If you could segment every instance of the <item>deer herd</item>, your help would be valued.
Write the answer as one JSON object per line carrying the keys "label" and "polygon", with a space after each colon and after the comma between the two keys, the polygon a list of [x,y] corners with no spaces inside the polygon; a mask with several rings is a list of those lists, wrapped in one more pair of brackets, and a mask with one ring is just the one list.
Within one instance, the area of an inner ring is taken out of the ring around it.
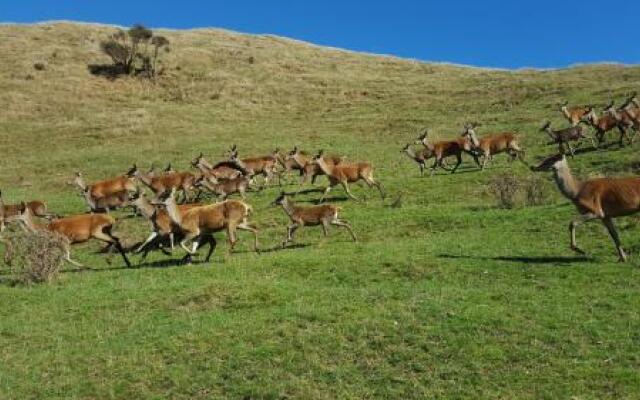
{"label": "deer herd", "polygon": [[[124,175],[87,184],[81,172],[77,172],[73,183],[78,187],[88,209],[88,213],[62,217],[50,213],[45,202],[38,200],[5,205],[0,191],[0,232],[5,230],[6,224],[16,223],[26,231],[47,231],[60,235],[66,245],[66,260],[77,266],[83,265],[71,258],[70,245],[96,239],[117,250],[127,266],[131,267],[126,249],[113,231],[116,220],[109,212],[118,209],[130,208],[134,216],[141,217],[149,222],[150,232],[146,239],[129,250],[141,254],[142,261],[152,249],[171,255],[177,242],[185,253],[182,261],[190,263],[200,247],[208,245],[205,263],[209,260],[216,246],[215,233],[225,231],[231,253],[237,244],[237,230],[250,231],[254,236],[254,251],[259,252],[258,229],[250,220],[254,209],[246,202],[250,191],[261,191],[277,178],[280,187],[284,178],[292,174],[299,175],[298,190],[289,194],[282,192],[270,205],[281,207],[290,221],[282,244],[283,248],[292,243],[295,230],[305,226],[321,226],[326,237],[331,226],[347,229],[354,242],[357,237],[350,223],[340,217],[341,207],[322,203],[333,188],[339,184],[350,199],[357,200],[348,185],[361,181],[385,198],[384,188],[374,177],[374,166],[368,161],[354,162],[341,155],[327,155],[321,150],[314,155],[295,147],[285,154],[277,149],[266,156],[240,157],[237,145],[232,145],[227,158],[212,165],[201,153],[190,162],[194,171],[177,171],[170,165],[158,173],[153,167],[145,173],[135,163]],[[578,253],[584,252],[577,246],[575,233],[578,225],[597,218],[603,222],[616,246],[620,261],[625,261],[627,256],[622,247],[612,218],[640,212],[640,178],[600,178],[580,182],[571,175],[566,156],[574,157],[577,149],[587,139],[595,149],[602,145],[608,132],[618,131],[618,145],[632,144],[635,136],[640,132],[640,101],[634,93],[617,109],[611,101],[598,116],[593,106],[569,107],[567,103],[557,105],[570,126],[556,130],[547,121],[540,130],[551,139],[547,144],[557,146],[558,152],[530,170],[535,171],[551,171],[561,193],[574,203],[581,216],[570,224],[570,247]],[[527,165],[520,135],[515,132],[498,132],[479,137],[476,129],[481,125],[467,122],[456,139],[434,140],[428,129],[423,130],[413,144],[406,144],[401,151],[418,164],[422,177],[429,161],[431,176],[440,168],[455,174],[463,161],[463,155],[470,156],[481,171],[495,156],[504,152],[510,160],[519,160]],[[292,198],[308,183],[314,184],[323,175],[328,182],[316,205],[297,205]],[[205,192],[213,197],[215,202],[202,202]],[[450,167],[446,160],[455,157],[455,165]],[[590,134],[587,127],[591,127],[595,133]],[[240,199],[228,199],[237,194]],[[39,223],[36,218],[48,220]]]}

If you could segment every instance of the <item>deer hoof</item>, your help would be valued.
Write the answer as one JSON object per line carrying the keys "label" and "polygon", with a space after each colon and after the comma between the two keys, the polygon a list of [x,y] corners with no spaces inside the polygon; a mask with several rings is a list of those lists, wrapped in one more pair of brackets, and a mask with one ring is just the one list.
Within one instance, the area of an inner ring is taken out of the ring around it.
{"label": "deer hoof", "polygon": [[583,255],[587,253],[586,252],[579,248],[580,247],[574,246],[572,244],[571,249],[575,252]]}

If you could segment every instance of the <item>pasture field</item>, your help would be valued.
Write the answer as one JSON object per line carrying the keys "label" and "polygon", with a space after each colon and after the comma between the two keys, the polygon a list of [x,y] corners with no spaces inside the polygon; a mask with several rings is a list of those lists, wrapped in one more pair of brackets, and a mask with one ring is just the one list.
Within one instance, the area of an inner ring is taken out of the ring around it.
{"label": "pasture field", "polygon": [[[125,268],[120,257],[95,254],[101,245],[94,242],[72,248],[75,258],[92,267],[82,273],[67,265],[59,280],[47,285],[12,286],[8,268],[0,266],[0,398],[177,398],[312,398],[631,399],[640,397],[640,219],[636,216],[616,220],[631,261],[620,265],[603,225],[594,222],[578,229],[578,241],[589,254],[581,258],[569,250],[568,223],[577,212],[558,192],[548,173],[542,175],[548,200],[541,205],[498,208],[487,187],[497,175],[511,172],[524,181],[533,175],[526,166],[500,155],[481,173],[467,156],[459,173],[420,177],[417,165],[399,151],[426,126],[440,138],[457,137],[465,121],[480,121],[479,135],[508,129],[520,132],[531,164],[556,150],[537,129],[549,118],[555,127],[567,126],[554,105],[565,99],[574,104],[603,104],[640,88],[640,68],[615,65],[577,66],[566,70],[510,72],[425,63],[339,51],[270,36],[250,36],[215,30],[166,31],[172,50],[163,58],[166,70],[156,85],[130,77],[112,81],[88,73],[87,64],[108,62],[99,50],[99,41],[113,31],[112,27],[60,23],[28,26],[0,25],[0,187],[7,202],[33,198],[46,199],[52,211],[66,215],[85,211],[84,202],[70,183],[76,170],[93,180],[124,173],[134,161],[142,167],[171,161],[176,169],[189,169],[189,161],[201,151],[211,160],[217,160],[235,142],[242,156],[267,154],[277,147],[345,154],[350,160],[370,160],[389,197],[382,202],[375,191],[356,185],[352,189],[364,202],[346,201],[341,187],[331,192],[330,201],[339,204],[361,240],[354,244],[345,230],[334,230],[324,239],[319,228],[301,228],[295,248],[279,249],[288,221],[281,209],[268,206],[281,190],[276,186],[248,195],[260,230],[261,254],[251,252],[251,235],[240,231],[237,253],[228,256],[222,233],[211,264],[178,265],[181,248],[170,259],[157,251],[132,270]],[[640,174],[639,145],[586,151],[568,162],[580,177]],[[150,224],[118,214],[117,233],[128,241],[144,239]],[[319,191],[298,195],[297,202],[311,202],[320,196]],[[41,72],[32,67],[37,61],[47,65]],[[390,207],[400,195],[400,207]]]}

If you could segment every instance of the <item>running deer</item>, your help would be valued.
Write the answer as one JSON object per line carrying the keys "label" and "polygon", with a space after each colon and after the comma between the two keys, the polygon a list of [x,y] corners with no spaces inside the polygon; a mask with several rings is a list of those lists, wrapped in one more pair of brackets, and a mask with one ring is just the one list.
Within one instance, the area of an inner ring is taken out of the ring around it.
{"label": "running deer", "polygon": [[[626,101],[619,109],[615,109],[613,101],[608,104],[604,110],[604,113],[610,115],[625,129],[632,129],[637,135],[640,130],[640,112],[635,107],[631,107],[632,103],[632,98]],[[629,144],[633,143],[634,136],[629,137]]]}
{"label": "running deer", "polygon": [[141,172],[135,163],[126,175],[137,178],[140,182],[149,187],[156,197],[167,193],[173,189],[180,190],[183,195],[183,199],[186,203],[190,200],[189,193],[194,188],[195,176],[189,172],[166,172],[160,175],[151,177]]}
{"label": "running deer", "polygon": [[[320,167],[312,162],[312,156],[296,147],[287,155],[287,160],[292,160],[296,163],[297,167],[301,172],[301,177],[300,186],[304,185],[310,177],[312,186],[315,182],[317,177],[325,174]],[[326,163],[330,165],[337,165],[344,161],[345,157],[334,155],[327,155],[323,157]]]}
{"label": "running deer", "polygon": [[582,120],[592,126],[596,131],[596,137],[600,145],[604,140],[604,134],[616,128],[619,130],[620,134],[619,143],[620,147],[624,147],[623,139],[626,135],[628,140],[629,140],[626,130],[622,124],[617,121],[615,117],[609,114],[604,114],[599,117],[593,108],[589,106],[588,113],[583,116]]}
{"label": "running deer", "polygon": [[319,166],[329,179],[329,183],[319,201],[320,204],[334,186],[341,184],[349,197],[354,200],[359,200],[350,192],[348,184],[363,180],[370,187],[376,186],[383,200],[385,196],[381,184],[375,181],[373,175],[373,168],[370,162],[366,162],[331,164],[327,162],[323,156],[323,150],[320,150],[318,154],[313,158],[311,162]]}
{"label": "running deer", "polygon": [[81,172],[77,172],[74,180],[77,186],[81,189],[83,196],[86,192],[85,200],[87,196],[95,202],[100,199],[116,195],[117,197],[120,193],[125,192],[134,193],[138,191],[138,187],[136,186],[134,181],[131,177],[126,175],[106,180],[95,182],[91,184],[86,183]]}
{"label": "running deer", "polygon": [[[236,234],[236,229],[251,231],[254,235],[254,250],[258,252],[258,230],[248,220],[252,207],[242,201],[234,200],[227,200],[223,202],[193,208],[181,214],[174,198],[175,190],[162,197],[157,205],[164,206],[173,224],[177,226],[183,235],[180,245],[186,252],[185,261],[190,261],[192,256],[196,254],[198,247],[203,239],[212,238],[212,234],[226,229],[231,253],[237,241]],[[210,249],[204,262],[208,262],[215,246],[215,242],[210,242]],[[187,248],[187,243],[192,241],[192,249]]]}
{"label": "running deer", "polygon": [[199,155],[191,161],[192,166],[198,169],[201,173],[207,177],[213,176],[217,179],[233,179],[247,174],[247,172],[241,168],[235,163],[228,161],[223,161],[214,165],[210,164],[204,157],[202,152]]}
{"label": "running deer", "polygon": [[[519,144],[518,135],[513,132],[506,132],[491,134],[483,137],[479,139],[475,130],[478,124],[465,124],[462,134],[462,137],[468,138],[471,148],[471,155],[474,152],[482,156],[482,162],[479,167],[483,170],[489,160],[492,160],[494,155],[501,153],[507,153],[512,161],[517,158],[523,161],[524,151]],[[465,151],[469,152],[466,148]]]}
{"label": "running deer", "polygon": [[[148,238],[135,250],[135,254],[143,251],[142,260],[144,260],[154,244],[164,252],[161,246],[167,239],[171,250],[173,252],[175,235],[180,233],[176,226],[172,222],[166,210],[167,209],[154,207],[144,194],[140,193],[133,198],[132,203],[137,209],[143,217],[147,218],[152,223],[152,231]],[[204,205],[200,203],[194,203],[190,204],[177,205],[178,213],[183,214],[189,210]]]}
{"label": "running deer", "polygon": [[[433,153],[435,160],[431,168],[430,176],[434,174],[437,167],[441,167],[443,169],[454,173],[462,163],[462,153],[464,152],[471,155],[478,166],[480,165],[477,154],[472,150],[471,143],[465,136],[454,140],[450,140],[440,141],[432,144],[428,139],[428,129],[425,129],[415,142],[415,144],[421,144],[431,152]],[[444,158],[455,155],[457,162],[452,171],[445,166]]]}
{"label": "running deer", "polygon": [[8,220],[21,222],[29,230],[33,232],[39,231],[46,231],[56,233],[62,236],[65,240],[65,260],[78,267],[84,267],[82,264],[72,259],[70,253],[70,245],[79,243],[83,243],[93,238],[108,243],[110,248],[113,244],[123,258],[128,268],[132,267],[118,238],[113,235],[112,231],[115,220],[112,216],[105,214],[85,214],[61,218],[45,224],[36,223],[33,218],[33,214],[30,208],[23,203],[21,206],[20,214]]}
{"label": "running deer", "polygon": [[235,178],[229,179],[218,180],[213,176],[208,179],[204,176],[198,177],[195,182],[195,186],[201,188],[205,188],[215,195],[221,200],[226,200],[229,195],[236,193],[237,192],[244,201],[246,198],[245,194],[248,189],[251,182],[249,178],[243,176]]}
{"label": "running deer", "polygon": [[430,149],[426,148],[421,149],[417,154],[410,144],[406,144],[400,152],[407,154],[408,157],[413,160],[419,165],[420,171],[420,175],[423,176],[426,165],[426,161],[434,156],[433,152]]}
{"label": "running deer", "polygon": [[243,170],[248,171],[250,177],[261,175],[264,177],[264,185],[267,185],[270,180],[274,175],[277,164],[277,160],[275,156],[271,155],[260,157],[242,158],[241,160],[238,156],[237,146],[234,144],[231,149],[230,156],[230,161],[240,166]]}
{"label": "running deer", "polygon": [[281,170],[277,171],[278,177],[278,182],[281,186],[282,175],[287,175],[294,171],[298,171],[301,176],[303,172],[302,168],[300,168],[298,164],[294,159],[290,158],[286,155],[283,155],[280,149],[276,148],[273,154],[277,161]]}
{"label": "running deer", "polygon": [[89,188],[85,188],[82,194],[85,200],[85,201],[91,212],[104,212],[108,213],[113,210],[120,208],[125,208],[131,206],[130,200],[132,195],[127,191],[122,191],[110,194],[106,196],[98,198],[93,198],[90,194]]}
{"label": "running deer", "polygon": [[579,125],[557,130],[551,130],[551,121],[547,121],[540,130],[540,132],[546,132],[552,141],[547,144],[557,144],[559,149],[559,153],[565,154],[568,149],[570,155],[573,157],[575,153],[575,150],[571,144],[572,140],[577,142],[577,147],[580,147],[583,139],[589,139],[591,142],[594,148],[597,148],[597,144],[592,136],[585,134],[584,129]]}
{"label": "running deer", "polygon": [[583,118],[589,111],[589,106],[578,106],[568,107],[568,101],[563,102],[565,103],[558,104],[559,110],[566,119],[570,122],[573,127],[579,125]]}
{"label": "running deer", "polygon": [[[5,204],[2,197],[2,192],[0,189],[0,232],[4,231],[4,221],[8,218],[16,216],[20,214],[22,204]],[[31,211],[34,216],[45,218],[50,220],[56,217],[56,216],[48,211],[46,202],[38,200],[34,200],[25,203],[26,205]]]}
{"label": "running deer", "polygon": [[292,222],[288,227],[286,237],[282,244],[283,249],[289,243],[293,243],[293,235],[298,228],[305,226],[313,226],[322,225],[324,236],[328,236],[328,229],[330,225],[346,228],[349,232],[355,243],[357,238],[350,225],[347,221],[340,219],[338,215],[342,208],[328,204],[312,206],[297,206],[285,193],[281,192],[280,196],[271,204],[276,205],[280,205]]}
{"label": "running deer", "polygon": [[576,228],[583,223],[597,219],[601,220],[607,229],[616,247],[621,262],[626,261],[627,257],[622,247],[613,219],[619,217],[634,214],[640,211],[640,178],[636,177],[626,178],[601,178],[588,180],[581,182],[575,179],[571,172],[566,157],[562,154],[549,157],[536,167],[532,167],[532,171],[552,171],[555,182],[563,195],[573,202],[581,216],[571,222],[569,227],[570,235],[570,248],[581,254],[585,253],[576,244]]}

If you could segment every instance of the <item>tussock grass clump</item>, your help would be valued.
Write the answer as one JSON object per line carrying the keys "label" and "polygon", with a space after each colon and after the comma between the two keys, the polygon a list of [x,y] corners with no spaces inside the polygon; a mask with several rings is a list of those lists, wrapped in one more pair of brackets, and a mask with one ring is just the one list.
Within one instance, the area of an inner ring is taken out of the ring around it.
{"label": "tussock grass clump", "polygon": [[493,195],[497,203],[498,207],[510,209],[515,207],[517,202],[517,196],[520,185],[518,178],[513,173],[506,173],[495,176],[490,182],[488,189],[489,193]]}
{"label": "tussock grass clump", "polygon": [[494,198],[498,207],[508,209],[523,205],[528,206],[538,206],[548,204],[550,199],[550,194],[548,185],[542,176],[532,175],[525,178],[519,177],[511,173],[505,173],[499,175],[492,179],[487,190]]}
{"label": "tussock grass clump", "polygon": [[4,261],[10,267],[13,274],[17,277],[17,281],[23,284],[27,284],[49,282],[56,278],[64,261],[66,244],[62,236],[49,232],[40,231],[36,232],[30,232],[18,230],[8,232],[4,237],[3,241],[5,245],[5,250]]}
{"label": "tussock grass clump", "polygon": [[522,183],[523,188],[525,197],[525,204],[528,206],[536,206],[548,204],[550,197],[550,195],[546,181],[540,176],[536,175],[532,175],[524,180]]}

